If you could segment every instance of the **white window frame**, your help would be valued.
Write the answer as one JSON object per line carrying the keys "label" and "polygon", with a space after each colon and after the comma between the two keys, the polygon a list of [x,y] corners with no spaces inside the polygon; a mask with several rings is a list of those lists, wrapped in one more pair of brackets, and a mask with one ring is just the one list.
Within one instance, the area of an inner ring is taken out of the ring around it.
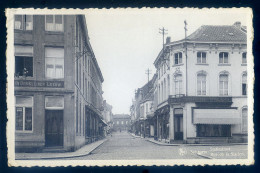
{"label": "white window frame", "polygon": [[[198,51],[197,54],[197,64],[207,64],[207,52],[203,51]],[[204,52],[206,56],[205,57],[205,62],[202,61],[203,57],[202,55]],[[198,59],[199,57],[201,62],[198,62]],[[200,52],[200,58],[198,55]]]}
{"label": "white window frame", "polygon": [[[174,64],[175,65],[183,64],[183,56],[182,52],[178,52],[174,53],[174,58],[173,56],[174,60],[173,62]],[[175,63],[175,55],[177,55],[178,61],[178,63]],[[180,53],[181,55],[181,63],[180,60]]]}
{"label": "white window frame", "polygon": [[[230,62],[229,57],[229,53],[228,52],[223,52],[219,52],[219,64],[229,64],[229,60]],[[226,53],[227,55],[227,62],[225,62],[225,56],[221,57],[223,58],[221,63],[220,60],[220,54],[222,53],[224,55]]]}
{"label": "white window frame", "polygon": [[[48,110],[64,110],[64,103],[65,105],[64,100],[64,96],[45,96],[45,109]],[[53,98],[58,97],[62,98],[63,102],[61,103],[63,103],[62,107],[47,107],[47,98],[51,98],[52,97]]]}
{"label": "white window frame", "polygon": [[[208,89],[207,84],[207,74],[202,72],[198,72],[196,76],[197,80],[196,86],[196,90],[197,96],[206,96],[207,94],[207,87]],[[202,94],[203,89],[202,85],[203,83],[201,80],[200,84],[200,88],[198,88],[198,81],[199,83],[198,78],[199,75],[204,75],[205,77],[205,94]],[[198,93],[198,89],[200,89],[201,93],[201,94]]]}
{"label": "white window frame", "polygon": [[[17,30],[24,30],[29,31],[33,30],[33,19],[34,19],[33,15],[20,15],[18,16],[22,16],[22,18],[21,29],[19,29],[15,28],[15,24],[16,20],[15,22],[15,16],[14,19],[14,29]],[[31,16],[32,18],[32,23],[31,21],[32,25],[31,29],[27,29],[26,26],[25,20],[25,16]]]}
{"label": "white window frame", "polygon": [[[175,95],[177,95],[182,94],[183,90],[183,75],[179,73],[178,74],[174,74],[174,89]],[[177,76],[181,76],[181,80],[177,80],[176,78]],[[176,92],[177,90],[177,84],[178,86],[178,92]],[[180,89],[181,87],[181,91]]]}
{"label": "white window frame", "polygon": [[[18,132],[27,133],[31,133],[33,132],[34,122],[33,124],[34,120],[34,113],[33,115],[34,108],[33,110],[34,101],[33,96],[28,96],[19,95],[15,96],[15,101],[17,97],[30,97],[32,100],[32,105],[27,106],[29,105],[17,104],[15,102],[15,122],[16,120],[16,108],[18,107],[22,107],[23,111],[23,130],[16,130],[16,122],[15,125],[15,131]],[[25,130],[25,108],[31,108],[32,110],[32,130]]]}
{"label": "white window frame", "polygon": [[[219,89],[218,93],[219,91],[219,96],[227,96],[231,95],[231,93],[230,89],[231,85],[230,74],[227,72],[221,72],[220,74],[219,72],[218,86],[219,84],[218,91]],[[225,91],[224,87],[224,83],[222,83],[223,87],[223,90],[221,95],[220,86],[220,76],[222,75],[227,75],[228,76],[227,80],[228,79],[227,83],[228,81],[227,94],[228,95],[224,95],[224,91]]]}
{"label": "white window frame", "polygon": [[[64,79],[65,74],[65,70],[64,65],[65,67],[64,63],[65,59],[65,51],[63,47],[62,48],[60,47],[45,47],[45,78],[50,79]],[[64,52],[63,57],[64,58],[58,57],[47,57],[46,53],[46,49],[49,49],[47,48],[56,49],[63,49]],[[54,58],[55,60],[54,59],[55,63],[51,65],[55,66],[53,67],[54,73],[55,76],[53,77],[47,77],[47,63],[46,58]],[[63,75],[62,73],[63,76],[61,78],[57,78],[56,75],[56,59],[63,59],[63,62],[62,67],[63,67],[62,71]]]}
{"label": "white window frame", "polygon": [[[48,30],[47,27],[47,18],[46,20],[47,16],[46,14],[45,17],[45,31],[56,32],[64,32],[64,16],[62,15],[61,14],[62,18],[62,30],[56,30],[56,28],[56,27],[54,27],[55,29],[53,30]],[[55,19],[55,16],[57,15],[51,15],[51,14],[49,15],[53,16],[53,23],[51,23],[55,26],[56,26]]]}

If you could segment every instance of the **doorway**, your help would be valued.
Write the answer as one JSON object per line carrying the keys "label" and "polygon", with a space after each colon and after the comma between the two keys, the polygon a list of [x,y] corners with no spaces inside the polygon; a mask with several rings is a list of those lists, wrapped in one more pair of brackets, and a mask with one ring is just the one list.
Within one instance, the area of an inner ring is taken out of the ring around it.
{"label": "doorway", "polygon": [[54,147],[63,146],[63,129],[64,131],[63,124],[63,110],[46,110],[45,113],[45,146],[48,147]]}
{"label": "doorway", "polygon": [[175,140],[183,140],[183,110],[181,109],[175,109],[174,112],[174,136]]}

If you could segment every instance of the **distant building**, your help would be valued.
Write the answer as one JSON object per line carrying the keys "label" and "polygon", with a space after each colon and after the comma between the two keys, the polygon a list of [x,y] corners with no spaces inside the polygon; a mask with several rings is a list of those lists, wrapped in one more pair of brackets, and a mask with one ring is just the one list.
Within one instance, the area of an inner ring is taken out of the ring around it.
{"label": "distant building", "polygon": [[113,120],[112,106],[107,103],[105,99],[103,102],[103,106],[104,108],[102,112],[103,118],[107,125],[105,129],[107,131],[105,132],[110,132],[111,129],[113,125],[113,123],[112,118]]}
{"label": "distant building", "polygon": [[97,140],[103,137],[103,131],[105,124],[102,118],[102,83],[104,80],[93,51],[90,44],[86,23],[84,15],[15,15],[14,20],[15,74],[14,88],[15,92],[15,143],[16,151],[40,151],[54,148],[67,151],[72,151],[86,144]]}
{"label": "distant building", "polygon": [[131,118],[128,114],[116,114],[114,115],[113,116],[113,130],[118,131],[124,131],[128,130],[126,131],[130,130],[130,126]]}

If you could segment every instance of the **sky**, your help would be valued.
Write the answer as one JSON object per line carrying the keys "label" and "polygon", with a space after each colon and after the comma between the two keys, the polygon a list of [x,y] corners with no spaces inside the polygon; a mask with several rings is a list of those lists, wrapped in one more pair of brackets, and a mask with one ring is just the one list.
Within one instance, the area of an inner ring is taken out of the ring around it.
{"label": "sky", "polygon": [[238,21],[244,25],[248,25],[248,10],[201,10],[195,9],[193,10],[187,9],[130,9],[124,10],[106,9],[100,10],[90,10],[85,13],[86,20],[90,42],[104,78],[103,89],[104,93],[103,98],[109,104],[113,106],[113,114],[119,114],[124,113],[129,114],[130,107],[134,98],[135,89],[140,88],[147,83],[148,78],[145,72],[148,68],[151,70],[150,80],[156,71],[153,64],[162,47],[163,38],[158,29],[163,27],[168,30],[166,36],[170,36],[172,41],[176,41],[184,38],[184,19],[188,24],[188,36],[202,25],[231,25]]}

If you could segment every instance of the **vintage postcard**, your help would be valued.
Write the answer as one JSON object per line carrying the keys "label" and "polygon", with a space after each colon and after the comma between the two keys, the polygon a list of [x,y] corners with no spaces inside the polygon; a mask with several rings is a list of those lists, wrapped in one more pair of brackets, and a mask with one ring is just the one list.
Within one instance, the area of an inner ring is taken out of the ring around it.
{"label": "vintage postcard", "polygon": [[204,9],[182,8],[119,8],[116,9],[6,9],[7,23],[7,107],[7,128],[8,162],[9,166],[21,166],[25,167],[38,166],[101,166],[154,165],[159,166],[188,165],[254,165],[253,85],[254,81],[254,69],[252,50],[253,33],[252,20],[252,10],[248,8]]}

